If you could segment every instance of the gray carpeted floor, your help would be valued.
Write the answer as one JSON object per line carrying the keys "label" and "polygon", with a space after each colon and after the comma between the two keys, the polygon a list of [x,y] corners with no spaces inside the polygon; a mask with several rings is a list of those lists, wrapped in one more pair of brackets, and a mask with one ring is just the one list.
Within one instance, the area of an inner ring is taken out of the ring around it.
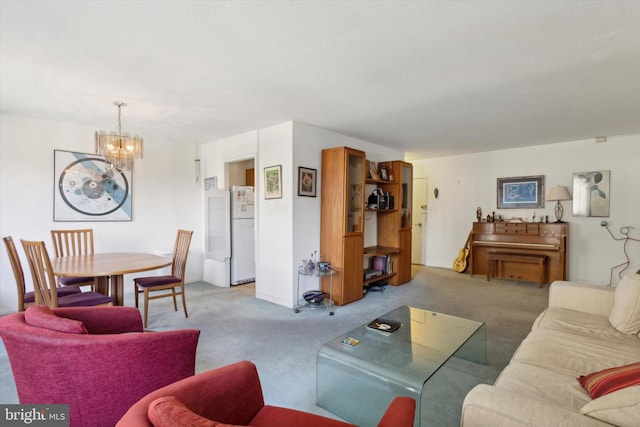
{"label": "gray carpeted floor", "polygon": [[[202,282],[187,285],[187,300],[190,318],[185,319],[182,311],[174,312],[170,299],[151,301],[148,328],[158,330],[185,328],[200,328],[201,334],[198,349],[196,370],[200,372],[241,360],[251,360],[257,365],[263,386],[265,401],[269,404],[289,407],[333,417],[330,413],[315,405],[316,354],[323,343],[402,305],[408,305],[484,322],[487,326],[487,365],[473,365],[471,372],[476,381],[448,379],[443,381],[436,399],[439,411],[423,411],[422,425],[459,426],[461,402],[467,391],[476,383],[493,383],[531,327],[533,320],[547,305],[548,287],[538,288],[537,284],[497,279],[487,282],[485,277],[456,273],[448,269],[413,266],[413,281],[400,287],[387,286],[384,292],[371,292],[361,300],[336,309],[333,317],[324,310],[304,310],[296,315],[292,310],[254,298],[254,284],[241,285],[231,288],[219,288]],[[2,346],[0,353],[0,403],[14,403],[18,401],[6,354]],[[133,293],[128,288],[124,304],[133,306]]]}

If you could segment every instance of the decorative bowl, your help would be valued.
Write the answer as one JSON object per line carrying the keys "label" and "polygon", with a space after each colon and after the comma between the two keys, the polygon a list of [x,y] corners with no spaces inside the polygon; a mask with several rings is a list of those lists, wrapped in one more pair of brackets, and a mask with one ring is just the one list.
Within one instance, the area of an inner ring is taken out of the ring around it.
{"label": "decorative bowl", "polygon": [[303,293],[303,297],[307,302],[315,304],[320,304],[324,299],[326,294],[322,291],[318,290],[311,290]]}

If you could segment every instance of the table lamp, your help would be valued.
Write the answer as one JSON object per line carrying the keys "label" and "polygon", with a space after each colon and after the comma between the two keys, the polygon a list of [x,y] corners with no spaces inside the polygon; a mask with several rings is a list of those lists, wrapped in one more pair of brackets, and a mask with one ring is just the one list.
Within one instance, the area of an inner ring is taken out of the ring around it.
{"label": "table lamp", "polygon": [[555,209],[556,223],[563,223],[562,219],[563,213],[563,208],[560,201],[569,200],[573,200],[566,186],[555,185],[557,186],[552,187],[547,198],[547,201],[557,201]]}

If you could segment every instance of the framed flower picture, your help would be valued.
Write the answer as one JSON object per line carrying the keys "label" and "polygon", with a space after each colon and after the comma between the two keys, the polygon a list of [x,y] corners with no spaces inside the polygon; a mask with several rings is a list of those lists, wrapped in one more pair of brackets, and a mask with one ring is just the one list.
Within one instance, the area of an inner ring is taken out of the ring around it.
{"label": "framed flower picture", "polygon": [[265,167],[264,170],[265,194],[265,199],[271,199],[282,198],[282,165],[277,165],[275,166]]}

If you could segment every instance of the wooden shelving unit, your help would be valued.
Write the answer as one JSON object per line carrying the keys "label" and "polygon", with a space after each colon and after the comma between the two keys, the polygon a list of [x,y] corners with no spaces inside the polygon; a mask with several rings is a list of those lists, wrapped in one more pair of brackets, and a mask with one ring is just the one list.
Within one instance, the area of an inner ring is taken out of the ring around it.
{"label": "wooden shelving unit", "polygon": [[401,285],[411,280],[411,238],[412,220],[411,216],[413,175],[413,166],[409,163],[402,161],[379,162],[379,167],[383,166],[388,170],[388,175],[394,178],[390,180],[367,179],[367,184],[374,185],[385,193],[389,192],[394,198],[394,205],[392,209],[377,210],[377,246],[396,248],[398,252],[390,255],[395,274],[389,278],[388,283],[392,285]]}
{"label": "wooden shelving unit", "polygon": [[[401,161],[382,162],[392,180],[366,179],[365,153],[345,146],[322,150],[321,251],[324,260],[328,261],[336,271],[333,284],[333,294],[336,305],[343,305],[362,298],[364,285],[386,279],[390,285],[398,285],[411,281],[411,197],[413,178],[411,164]],[[393,271],[364,281],[364,257],[387,256]],[[381,189],[385,193],[389,192],[394,198],[394,206],[390,209],[371,209],[366,206],[366,200],[369,193],[367,186]],[[377,223],[377,245],[364,249],[364,212],[375,212]],[[322,289],[326,291],[329,284],[326,280],[322,280]]]}

